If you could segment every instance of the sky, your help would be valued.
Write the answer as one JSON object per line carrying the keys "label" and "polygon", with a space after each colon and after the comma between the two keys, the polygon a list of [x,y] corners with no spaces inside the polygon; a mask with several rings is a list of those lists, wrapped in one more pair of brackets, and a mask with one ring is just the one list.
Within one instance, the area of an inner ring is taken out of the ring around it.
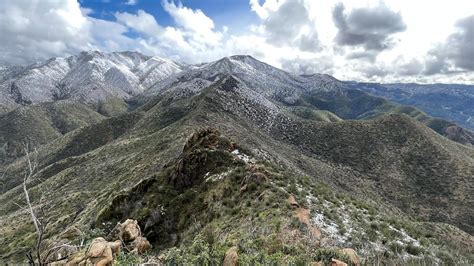
{"label": "sky", "polygon": [[54,57],[64,57],[76,54],[84,50],[96,50],[106,52],[131,50],[191,64],[212,61],[227,56],[238,54],[247,54],[272,65],[297,74],[327,73],[341,80],[383,82],[454,83],[474,84],[474,0],[251,0],[16,0],[1,0],[0,5],[0,65],[24,65]]}

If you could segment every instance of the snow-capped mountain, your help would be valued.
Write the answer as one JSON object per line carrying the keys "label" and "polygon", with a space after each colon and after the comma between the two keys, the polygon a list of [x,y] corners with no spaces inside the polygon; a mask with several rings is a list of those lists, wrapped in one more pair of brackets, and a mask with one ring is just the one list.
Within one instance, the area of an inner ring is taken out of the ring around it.
{"label": "snow-capped mountain", "polygon": [[10,109],[20,105],[26,105],[34,103],[49,102],[61,99],[73,99],[94,106],[101,102],[111,99],[127,100],[131,97],[140,93],[157,82],[182,71],[183,66],[172,61],[155,56],[146,56],[136,52],[116,52],[108,54],[95,51],[90,51],[66,58],[53,58],[41,63],[37,63],[24,67],[3,67],[0,71],[0,105],[6,106]]}
{"label": "snow-capped mountain", "polygon": [[326,75],[316,74],[309,76],[301,76],[293,74],[269,65],[247,55],[233,55],[235,56],[225,57],[216,61],[204,64],[196,65],[189,69],[162,81],[158,83],[145,92],[145,94],[152,95],[159,94],[165,91],[176,91],[192,93],[198,92],[226,75],[232,75],[254,92],[262,96],[278,100],[288,104],[294,104],[297,99],[305,92],[316,90],[328,90],[337,91],[347,86],[345,84],[332,77]]}
{"label": "snow-capped mountain", "polygon": [[264,97],[292,105],[303,93],[314,90],[337,91],[347,85],[329,76],[317,74],[306,76],[300,76],[282,70],[257,60],[247,55],[237,55],[223,58],[212,62],[195,65],[185,65],[155,56],[146,56],[137,52],[125,52],[103,53],[95,51],[89,51],[65,58],[52,58],[44,62],[38,63],[23,67],[0,67],[0,110],[10,110],[19,106],[65,99],[73,99],[98,109],[98,105],[104,102],[117,100],[124,101],[141,94],[148,96],[156,95],[165,92],[173,92],[186,95],[197,93],[227,75],[232,75],[241,82],[254,97]]}

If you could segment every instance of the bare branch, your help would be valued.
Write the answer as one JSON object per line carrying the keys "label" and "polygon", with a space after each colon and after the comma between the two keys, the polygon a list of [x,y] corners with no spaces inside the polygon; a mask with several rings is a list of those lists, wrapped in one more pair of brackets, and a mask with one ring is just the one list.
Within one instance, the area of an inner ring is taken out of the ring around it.
{"label": "bare branch", "polygon": [[[37,151],[35,148],[36,157],[33,163],[31,160],[29,150],[27,142],[24,148],[28,165],[28,171],[25,175],[23,182],[23,190],[28,208],[30,214],[37,233],[37,240],[35,250],[36,248],[36,254],[39,266],[44,264],[41,258],[41,245],[43,238],[44,232],[48,221],[42,221],[38,218],[33,209],[27,187],[27,183],[29,179],[33,176],[37,166]],[[30,252],[27,256],[30,263],[35,264],[33,256]],[[44,212],[42,206],[40,206],[39,210],[42,217],[44,217]]]}
{"label": "bare branch", "polygon": [[13,203],[14,204],[21,209],[25,211],[29,212],[29,209],[21,205],[14,201],[12,201]]}

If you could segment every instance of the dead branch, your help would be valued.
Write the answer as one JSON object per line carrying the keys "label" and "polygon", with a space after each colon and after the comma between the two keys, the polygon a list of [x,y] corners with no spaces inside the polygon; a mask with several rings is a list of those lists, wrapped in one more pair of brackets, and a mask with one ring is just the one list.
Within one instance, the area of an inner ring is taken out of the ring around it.
{"label": "dead branch", "polygon": [[[38,165],[37,158],[37,151],[35,148],[35,157],[33,162],[30,156],[28,145],[29,144],[25,144],[25,148],[24,148],[26,156],[26,160],[28,165],[28,168],[23,179],[23,190],[30,215],[32,219],[36,232],[37,236],[36,247],[35,245],[37,261],[39,265],[43,265],[43,262],[41,258],[41,246],[47,222],[48,221],[42,221],[34,211],[31,202],[27,187],[28,181],[34,176],[36,169]],[[26,256],[31,264],[35,265],[35,261],[33,256],[31,253]],[[44,217],[44,211],[41,205],[39,210],[42,217]]]}

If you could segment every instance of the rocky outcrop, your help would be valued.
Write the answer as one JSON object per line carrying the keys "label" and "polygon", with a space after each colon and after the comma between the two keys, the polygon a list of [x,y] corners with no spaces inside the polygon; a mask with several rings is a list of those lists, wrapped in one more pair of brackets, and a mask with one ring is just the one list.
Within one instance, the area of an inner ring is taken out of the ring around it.
{"label": "rocky outcrop", "polygon": [[140,237],[136,237],[128,246],[129,249],[131,249],[130,253],[138,255],[144,254],[145,252],[151,248],[151,245],[149,241],[144,237],[138,236]]}
{"label": "rocky outcrop", "polygon": [[173,170],[168,178],[168,182],[178,189],[182,189],[190,187],[202,181],[205,174],[214,170],[215,168],[229,164],[233,162],[233,157],[230,152],[236,149],[235,144],[231,142],[226,138],[220,136],[220,133],[217,129],[210,128],[197,131],[189,138],[183,149],[182,154],[172,166]]}
{"label": "rocky outcrop", "polygon": [[225,255],[223,263],[223,266],[234,266],[238,265],[238,258],[237,247],[231,247],[233,248],[228,249]]}
{"label": "rocky outcrop", "polygon": [[124,223],[118,224],[119,228],[120,235],[118,236],[125,242],[129,242],[133,241],[140,236],[141,236],[141,231],[137,221],[135,220],[127,219]]}
{"label": "rocky outcrop", "polygon": [[151,248],[151,244],[146,238],[142,236],[141,230],[137,220],[127,219],[122,223],[118,223],[109,235],[108,238],[116,239],[116,238],[120,239],[125,246],[131,253],[136,254],[142,254]]}
{"label": "rocky outcrop", "polygon": [[332,260],[331,258],[330,266],[348,266],[348,264],[339,260],[333,258]]}
{"label": "rocky outcrop", "polygon": [[361,264],[360,259],[356,252],[353,249],[349,248],[342,248],[344,249],[340,249],[339,252],[347,256],[350,260],[351,265],[354,266],[360,266]]}
{"label": "rocky outcrop", "polygon": [[119,254],[121,247],[121,241],[107,242],[104,238],[100,237],[94,239],[88,249],[86,253],[86,257],[93,265],[100,266],[105,266],[112,262],[115,256]]}
{"label": "rocky outcrop", "polygon": [[474,132],[471,131],[455,125],[454,126],[450,126],[445,129],[445,133],[444,136],[452,140],[463,144],[470,145],[474,145]]}
{"label": "rocky outcrop", "polygon": [[292,195],[290,195],[287,200],[288,203],[293,207],[298,208],[299,206],[299,205],[296,200],[294,196]]}
{"label": "rocky outcrop", "polygon": [[128,219],[124,222],[117,225],[112,231],[107,238],[114,238],[114,241],[108,241],[102,237],[98,237],[93,239],[87,250],[74,253],[67,258],[60,261],[52,262],[55,265],[87,265],[91,264],[97,266],[103,266],[110,265],[113,261],[122,251],[122,247],[125,247],[126,251],[132,254],[139,255],[143,254],[152,247],[147,239],[141,235],[141,230],[136,220]]}

